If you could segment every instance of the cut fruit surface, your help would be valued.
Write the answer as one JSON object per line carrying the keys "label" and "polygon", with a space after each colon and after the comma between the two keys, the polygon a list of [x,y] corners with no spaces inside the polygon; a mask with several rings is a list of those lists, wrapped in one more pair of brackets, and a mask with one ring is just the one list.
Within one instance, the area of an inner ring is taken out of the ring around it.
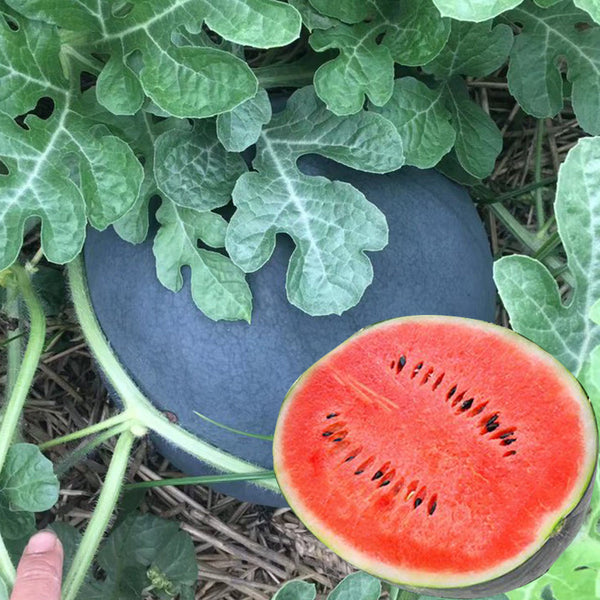
{"label": "cut fruit surface", "polygon": [[[354,565],[383,578],[415,589],[436,590],[476,587],[495,593],[523,584],[544,572],[557,557],[556,530],[561,529],[561,551],[573,539],[589,499],[597,454],[597,430],[590,403],[576,380],[551,356],[532,343],[509,330],[474,320],[436,316],[393,319],[361,331],[315,364],[292,387],[282,407],[274,438],[274,464],[278,482],[291,507],[317,537]],[[516,578],[502,578],[497,585],[484,585],[514,571],[528,561],[532,568],[519,569]],[[553,536],[552,551],[544,553],[544,547]],[[568,521],[575,512],[577,524]]]}

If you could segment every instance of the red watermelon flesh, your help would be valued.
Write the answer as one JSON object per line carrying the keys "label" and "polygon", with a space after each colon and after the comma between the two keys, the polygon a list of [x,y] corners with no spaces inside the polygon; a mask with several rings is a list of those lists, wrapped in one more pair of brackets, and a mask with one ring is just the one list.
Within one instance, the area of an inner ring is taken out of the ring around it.
{"label": "red watermelon flesh", "polygon": [[274,438],[275,475],[290,506],[317,537],[354,565],[387,580],[421,589],[462,588],[489,581],[510,572],[537,553],[581,500],[590,485],[597,457],[597,431],[590,403],[575,379],[554,359],[531,342],[506,329],[473,320],[448,317],[413,317],[391,320],[363,330],[313,365],[292,387],[282,407]]}

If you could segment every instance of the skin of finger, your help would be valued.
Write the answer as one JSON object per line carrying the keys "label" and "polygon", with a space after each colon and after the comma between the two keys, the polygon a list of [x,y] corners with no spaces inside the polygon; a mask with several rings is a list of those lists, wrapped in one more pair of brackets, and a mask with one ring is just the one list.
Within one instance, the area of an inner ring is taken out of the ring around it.
{"label": "skin of finger", "polygon": [[57,538],[54,548],[48,551],[39,553],[28,553],[27,548],[18,565],[15,583],[10,600],[60,600],[63,559],[63,549]]}

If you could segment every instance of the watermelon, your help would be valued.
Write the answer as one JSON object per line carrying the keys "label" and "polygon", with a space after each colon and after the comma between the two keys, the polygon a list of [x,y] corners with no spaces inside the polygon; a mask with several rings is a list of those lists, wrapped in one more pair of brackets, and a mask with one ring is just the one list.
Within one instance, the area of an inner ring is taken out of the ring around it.
{"label": "watermelon", "polygon": [[599,438],[591,405],[579,384],[561,364],[530,341],[504,328],[480,321],[456,317],[424,316],[392,319],[362,330],[314,364],[290,389],[279,413],[274,438],[274,469],[283,494],[302,522],[336,553],[360,569],[416,592],[451,598],[473,598],[501,593],[525,584],[544,573],[576,535],[590,505]]}

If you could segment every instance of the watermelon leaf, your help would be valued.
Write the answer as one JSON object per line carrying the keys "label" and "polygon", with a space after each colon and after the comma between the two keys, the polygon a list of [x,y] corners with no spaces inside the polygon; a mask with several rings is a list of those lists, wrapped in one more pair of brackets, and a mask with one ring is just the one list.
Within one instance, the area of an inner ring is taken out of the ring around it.
{"label": "watermelon leaf", "polygon": [[9,506],[9,510],[34,512],[49,510],[57,501],[59,488],[58,480],[54,473],[52,462],[43,455],[36,445],[18,442],[9,448],[3,468],[0,474],[0,498],[4,498],[4,504]]}
{"label": "watermelon leaf", "polygon": [[494,276],[502,300],[509,313],[513,329],[530,339],[552,354],[576,376],[581,377],[589,366],[590,354],[600,342],[600,327],[589,319],[590,309],[600,296],[600,236],[598,218],[600,211],[600,171],[596,168],[600,157],[600,138],[583,138],[569,153],[559,172],[555,211],[558,229],[567,255],[569,269],[576,282],[571,301],[566,306],[561,302],[558,285],[548,270],[537,260],[524,256],[506,256],[495,263]]}
{"label": "watermelon leaf", "polygon": [[[142,167],[127,144],[109,132],[107,128],[90,120],[80,100],[78,73],[63,73],[59,58],[60,42],[57,28],[10,14],[10,20],[19,29],[13,30],[5,19],[0,19],[0,51],[4,59],[0,71],[0,160],[6,169],[0,190],[0,270],[10,266],[16,258],[20,249],[25,225],[30,218],[40,218],[42,223],[41,240],[42,249],[49,260],[61,264],[71,260],[81,251],[87,219],[96,228],[103,229],[123,215],[133,204],[138,196],[143,174]],[[29,114],[20,127],[14,119],[35,108],[41,98],[51,116],[44,119]]]}
{"label": "watermelon leaf", "polygon": [[462,21],[470,21],[481,22],[492,18],[503,12],[515,7],[523,1],[520,0],[433,0],[442,15]]}
{"label": "watermelon leaf", "polygon": [[562,61],[566,58],[568,79],[572,85],[572,104],[580,125],[587,132],[596,135],[600,134],[600,113],[597,109],[597,98],[600,93],[600,26],[590,21],[589,15],[576,7],[568,0],[557,3],[550,9],[543,9],[528,0],[507,15],[508,20],[522,25],[522,31],[516,38],[511,54],[508,75],[509,89],[525,111],[539,118],[555,116],[562,108],[564,91],[561,67]]}
{"label": "watermelon leaf", "polygon": [[377,600],[381,592],[381,583],[379,579],[361,571],[346,576],[331,592],[328,596],[328,600]]}
{"label": "watermelon leaf", "polygon": [[276,593],[272,598],[272,600],[314,600],[316,597],[316,586],[300,580],[292,580],[285,583]]}
{"label": "watermelon leaf", "polygon": [[228,152],[241,152],[256,142],[260,134],[262,127],[270,121],[272,114],[271,106],[267,92],[264,88],[260,88],[255,96],[235,108],[229,112],[218,115],[216,125],[218,139]]}
{"label": "watermelon leaf", "polygon": [[589,13],[595,21],[596,23],[600,23],[600,6],[596,0],[574,0],[575,5]]}
{"label": "watermelon leaf", "polygon": [[136,600],[142,597],[144,590],[150,587],[159,598],[173,598],[180,594],[182,598],[194,597],[189,592],[194,589],[198,575],[198,571],[193,544],[189,535],[180,529],[176,522],[162,519],[150,514],[131,513],[111,533],[103,544],[97,556],[97,561],[107,577],[99,581],[90,575],[79,596],[91,600],[104,600],[108,598],[119,598],[119,600]]}
{"label": "watermelon leaf", "polygon": [[226,248],[233,261],[246,272],[257,271],[270,257],[274,249],[276,233],[287,232],[297,243],[287,273],[287,295],[291,303],[312,315],[339,314],[356,304],[373,278],[372,265],[363,252],[382,249],[387,244],[387,226],[384,215],[351,185],[303,174],[296,165],[298,157],[310,153],[322,155],[351,167],[370,172],[386,172],[395,170],[403,164],[402,141],[392,124],[379,115],[364,111],[348,117],[339,117],[326,110],[311,87],[305,87],[291,96],[284,111],[277,113],[263,130],[257,143],[257,155],[253,162],[255,171],[243,174],[238,180],[233,191],[233,199],[237,209],[229,224],[226,239]]}
{"label": "watermelon leaf", "polygon": [[391,99],[383,108],[371,107],[372,111],[378,112],[393,123],[405,143],[406,163],[423,168],[435,166],[453,147],[462,168],[470,175],[479,179],[492,173],[496,158],[502,149],[502,136],[494,122],[482,108],[470,99],[466,85],[459,76],[433,89],[410,76],[395,80],[394,91]]}
{"label": "watermelon leaf", "polygon": [[393,93],[389,102],[381,108],[371,106],[370,109],[382,115],[394,124],[404,143],[407,164],[416,166],[423,169],[435,166],[454,146],[457,134],[451,123],[452,115],[445,105],[444,85],[432,90],[424,83],[412,77],[406,77],[395,80]]}
{"label": "watermelon leaf", "polygon": [[383,106],[392,95],[394,75],[394,61],[414,67],[431,61],[442,49],[450,33],[450,22],[442,17],[430,0],[418,0],[408,3],[399,3],[394,0],[371,0],[356,10],[340,10],[345,4],[334,9],[326,2],[311,3],[326,15],[335,16],[346,23],[339,22],[328,28],[314,30],[310,38],[310,44],[319,53],[333,48],[339,50],[339,56],[323,64],[315,73],[314,82],[316,93],[326,103],[328,108],[338,115],[354,114],[361,110],[366,95],[375,106]]}
{"label": "watermelon leaf", "polygon": [[423,67],[424,71],[435,75],[439,78],[449,78],[457,74],[475,77],[482,77],[493,72],[502,66],[507,59],[513,44],[513,34],[509,25],[499,24],[493,27],[493,22],[489,21],[481,23],[468,23],[453,21],[450,36],[446,45],[440,54],[432,61]]}
{"label": "watermelon leaf", "polygon": [[248,65],[234,54],[220,49],[206,37],[196,37],[197,45],[176,45],[171,36],[184,27],[198,34],[203,23],[227,40],[240,44],[263,48],[285,45],[298,38],[301,24],[300,14],[292,7],[276,0],[225,0],[216,8],[207,0],[199,0],[194,3],[157,0],[129,5],[121,12],[106,1],[97,2],[93,7],[74,0],[59,3],[41,3],[36,0],[12,0],[8,3],[32,19],[40,19],[70,30],[89,32],[92,43],[110,56],[97,81],[98,101],[115,114],[135,114],[141,107],[146,95],[161,109],[174,116],[202,118],[230,110],[242,102],[254,96],[257,90],[257,81]]}

